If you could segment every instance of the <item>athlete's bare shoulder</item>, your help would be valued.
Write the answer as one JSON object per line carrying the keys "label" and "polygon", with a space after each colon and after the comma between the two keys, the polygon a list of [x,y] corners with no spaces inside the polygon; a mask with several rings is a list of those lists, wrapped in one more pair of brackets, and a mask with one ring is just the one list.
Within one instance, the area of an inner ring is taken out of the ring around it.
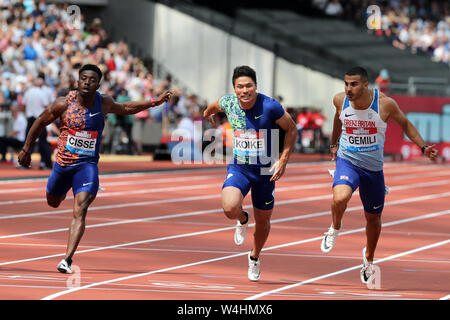
{"label": "athlete's bare shoulder", "polygon": [[109,113],[112,107],[115,103],[115,100],[110,95],[102,93],[101,95],[102,99],[102,106],[103,112],[104,114]]}
{"label": "athlete's bare shoulder", "polygon": [[333,103],[335,106],[337,110],[339,110],[341,109],[346,96],[345,92],[340,92],[335,95],[333,99]]}
{"label": "athlete's bare shoulder", "polygon": [[67,97],[63,96],[61,97],[57,97],[54,101],[50,107],[50,108],[52,111],[53,112],[62,114],[65,110],[66,111],[68,106]]}
{"label": "athlete's bare shoulder", "polygon": [[380,115],[382,119],[382,120],[387,121],[387,120],[391,114],[396,112],[400,109],[396,101],[392,98],[380,92],[379,97]]}
{"label": "athlete's bare shoulder", "polygon": [[388,105],[392,104],[396,104],[395,100],[385,94],[381,92],[379,92],[379,102],[383,104],[388,104]]}

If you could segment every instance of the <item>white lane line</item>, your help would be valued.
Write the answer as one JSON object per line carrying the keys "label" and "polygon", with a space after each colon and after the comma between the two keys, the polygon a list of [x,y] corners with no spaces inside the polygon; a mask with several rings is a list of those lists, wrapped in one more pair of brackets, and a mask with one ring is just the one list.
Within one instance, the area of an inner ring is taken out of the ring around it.
{"label": "white lane line", "polygon": [[[130,219],[111,222],[90,225],[86,226],[86,229],[91,228],[120,225],[124,224],[146,222],[168,219],[187,217],[192,216],[212,213],[221,212],[224,210],[221,207],[216,209],[203,210],[173,214],[160,216],[143,218],[135,219]],[[61,229],[56,229],[17,234],[2,236],[0,236],[0,239],[13,238],[33,235],[44,234],[66,231],[69,229],[67,228],[59,228]],[[295,203],[301,202],[319,200],[324,199],[331,198],[331,195],[325,195],[323,196],[311,197],[299,199],[294,199]],[[276,204],[280,205],[292,203],[292,200],[288,200],[284,201],[280,201]],[[209,195],[211,196],[206,196],[202,199],[219,198],[221,195]],[[250,205],[245,205],[243,208],[245,209],[253,207]],[[187,201],[186,198],[183,198],[182,202]]]}
{"label": "white lane line", "polygon": [[[112,182],[100,183],[102,187],[119,186],[131,185],[133,186],[143,184],[147,184],[151,185],[156,184],[162,184],[182,182],[189,182],[201,180],[209,180],[213,178],[219,178],[224,176],[222,175],[213,175],[209,176],[183,177],[176,178],[176,177],[171,178],[151,179],[129,180]],[[0,190],[0,194],[17,193],[21,192],[26,193],[32,191],[45,191],[45,186],[40,186],[42,187],[26,188],[8,189]],[[0,203],[0,205],[11,204],[11,201],[4,201]],[[46,198],[38,198],[32,200],[37,200],[46,201]],[[99,196],[103,195],[99,192]],[[73,198],[74,197],[69,197],[66,199]],[[157,189],[163,189],[162,187]],[[127,192],[126,190],[121,192]],[[138,190],[132,190],[135,191],[140,191]]]}
{"label": "white lane line", "polygon": [[[184,201],[201,200],[201,197],[220,197],[220,194],[214,194],[205,196],[182,198],[162,200],[156,200],[140,202],[125,203],[113,205],[95,206],[89,208],[89,211],[108,209],[114,209],[126,207],[141,206],[149,205],[157,203],[176,202]],[[20,218],[26,218],[47,215],[53,215],[63,213],[72,212],[74,209],[65,209],[61,210],[56,210],[40,212],[24,213],[10,215],[0,216],[0,220]],[[195,190],[200,189],[207,189],[213,187],[220,189],[217,184],[210,184],[206,185],[197,185],[185,187],[174,187],[145,190],[138,190],[133,193],[140,193],[161,192],[162,189],[164,192],[173,191]],[[312,184],[278,188],[278,192],[296,190],[324,188],[330,186],[329,182],[326,183]],[[114,195],[128,195],[128,193],[118,192]]]}
{"label": "white lane line", "polygon": [[[180,177],[137,180],[120,181],[112,182],[101,182],[101,186],[119,186],[127,185],[164,183],[177,182],[182,182],[200,180],[211,179],[212,177],[217,178],[223,177],[223,174],[219,174],[215,175],[200,175],[193,177]],[[326,177],[324,170],[323,174],[320,169],[302,169],[300,177],[295,175],[296,171],[291,171],[288,173],[295,176],[291,176],[284,177],[283,181],[307,180]],[[450,175],[450,172],[442,172],[442,168],[437,172],[430,172],[427,166],[427,173],[399,175],[391,178],[385,172],[386,180],[412,179],[424,177],[443,176]],[[41,187],[9,189],[0,189],[0,194],[18,193],[22,193],[45,190],[45,186],[41,186]],[[392,173],[397,172],[405,172],[403,171],[411,172],[410,168],[397,168],[397,170],[392,170]],[[313,172],[317,174],[303,175],[307,172]],[[5,204],[10,204],[10,202],[0,202],[0,205]],[[145,176],[136,174],[135,177]],[[46,199],[42,198],[43,202]],[[13,181],[17,183],[14,179]],[[35,181],[29,180],[33,182]]]}
{"label": "white lane line", "polygon": [[[102,192],[98,194],[97,198],[109,197],[124,196],[128,196],[130,193],[134,195],[139,194],[147,194],[164,192],[183,191],[203,189],[217,187],[217,184],[204,184],[202,185],[181,186],[175,187],[154,188],[148,189],[142,189],[122,191],[110,192]],[[46,198],[41,198],[22,200],[18,200],[6,201],[0,202],[0,205],[7,205],[28,203],[39,202],[47,202]],[[72,196],[69,196],[65,199],[68,200],[75,198]]]}
{"label": "white lane line", "polygon": [[[102,173],[98,176],[102,179],[128,178],[148,176],[169,175],[183,175],[184,173],[188,174],[194,172],[206,172],[210,173],[215,171],[224,172],[225,167],[219,167],[215,168],[196,168],[181,170],[154,171],[129,173]],[[402,172],[406,170],[410,172],[415,171],[420,171],[424,166],[428,170],[441,170],[446,167],[441,165],[423,164],[397,163],[389,162],[384,163],[384,169],[385,175],[398,172]],[[321,168],[327,169],[335,166],[335,161],[317,161],[315,162],[295,162],[287,164],[287,168],[300,167],[308,167],[312,165],[317,166],[317,168],[308,168],[306,172],[311,172],[323,170]],[[14,179],[4,179],[0,180],[0,185],[9,184],[44,182],[48,182],[48,177],[40,177],[36,178],[30,177]],[[204,175],[207,177],[210,175]]]}
{"label": "white lane line", "polygon": [[449,300],[450,298],[450,293],[449,295],[439,298],[439,300]]}
{"label": "white lane line", "polygon": [[[170,187],[146,189],[133,190],[133,194],[143,194],[163,192],[184,190],[184,188],[191,190],[213,187],[217,187],[220,183],[214,184],[197,185],[185,187]],[[329,179],[328,175],[320,174],[316,174],[314,175],[309,175],[289,177],[284,177],[283,182],[289,181],[310,180],[325,178]],[[41,202],[46,202],[45,197],[40,197],[40,198],[17,200],[0,201],[0,205],[6,205],[21,204]],[[102,192],[97,195],[98,198],[127,195],[129,191],[118,191],[114,192]],[[114,185],[128,185],[145,184],[140,181],[122,181],[118,182],[113,182],[101,185],[106,187]],[[172,182],[176,181],[178,182],[196,180],[208,179],[208,176],[202,177],[192,177],[195,179],[184,178],[177,180],[174,178],[173,180],[167,179],[159,179],[158,183],[161,182]],[[428,186],[441,185],[450,183],[450,180],[439,180],[435,181],[431,181],[417,184],[415,185]],[[429,174],[413,175],[407,174],[405,179],[423,177],[429,177]],[[390,190],[403,190],[398,186],[391,186]],[[65,200],[73,199],[73,196],[68,196]],[[409,188],[409,185],[406,185],[402,188]],[[291,188],[303,188],[302,186],[294,187]],[[150,182],[153,180],[145,180],[144,181]],[[397,180],[398,175],[393,179]],[[35,190],[42,190],[41,187]],[[16,189],[19,190],[27,190],[25,189]],[[436,176],[443,176],[440,174]],[[1,215],[0,219],[2,219]]]}
{"label": "white lane line", "polygon": [[[154,221],[159,220],[184,217],[217,212],[221,212],[223,209],[212,209],[208,210],[204,210],[160,216],[135,219],[131,219],[91,225],[86,226],[86,228],[93,228],[118,225],[133,223]],[[449,196],[450,193],[442,193],[444,194],[426,195],[414,198],[409,198],[401,200],[391,201],[386,202],[385,205],[391,205],[407,203],[415,201],[420,201]],[[302,202],[329,199],[331,199],[332,195],[328,194],[324,195],[288,200],[278,201],[276,205],[283,205]],[[1,236],[0,239],[2,239],[51,233],[67,231],[69,228],[61,228],[49,230],[39,231]],[[217,198],[221,195],[211,195],[209,196],[203,196],[195,197],[153,201],[151,204],[153,204],[201,200]],[[393,187],[390,189],[399,188],[403,189],[412,188],[425,187],[431,185],[428,183],[421,184],[409,185]],[[289,191],[294,189],[290,187],[286,187],[282,188],[279,188],[278,192]],[[301,186],[302,188],[309,189],[313,187],[320,187],[320,184],[313,185]],[[347,211],[359,210],[363,208],[361,205],[356,207],[350,208]],[[313,214],[313,216],[329,214],[329,211],[322,212]],[[296,217],[291,217],[280,220],[281,221],[287,221],[296,220]],[[59,211],[72,212],[71,208]],[[245,209],[253,207],[250,205],[245,205]],[[89,210],[97,208],[100,210],[104,207],[94,207]],[[42,213],[36,213],[36,215],[40,215]]]}
{"label": "white lane line", "polygon": [[[203,264],[224,260],[247,255],[249,251],[234,254],[211,259],[204,260],[192,263],[175,266],[147,272],[108,280],[66,290],[44,297],[42,300],[51,300],[64,295],[96,286],[113,283],[149,275],[159,273],[171,271]],[[400,220],[385,224],[382,226],[388,226],[396,224],[405,223],[416,220],[431,218],[437,216],[450,213],[450,210],[435,213],[431,213],[421,217],[405,219]],[[263,249],[263,251],[267,251],[277,249],[283,247],[290,246],[313,241],[320,240],[323,238],[322,236],[308,239],[270,247]],[[346,232],[342,232],[341,235],[346,234],[365,231],[365,228],[360,228],[358,229],[350,230]],[[390,256],[391,259],[412,253],[414,252],[408,251],[406,253]],[[383,258],[373,263],[379,263],[386,260],[388,258]],[[449,243],[450,240],[439,242],[439,245]],[[361,265],[351,268],[351,270],[361,267]],[[227,227],[222,229],[228,229]]]}
{"label": "white lane line", "polygon": [[[200,172],[204,173],[206,172],[223,171],[226,167],[218,167],[209,169],[207,168],[201,169],[195,168],[183,170],[154,171],[146,172],[122,173],[100,173],[99,176],[102,180],[103,179],[130,178],[147,176],[170,175],[178,175],[178,176],[186,174],[188,175],[193,172]],[[4,179],[0,180],[0,185],[7,184],[29,183],[40,182],[47,182],[49,176],[45,177],[29,177],[14,179]]]}
{"label": "white lane line", "polygon": [[[260,298],[296,287],[306,284],[314,282],[337,275],[361,268],[364,265],[360,264],[360,265],[355,266],[330,273],[316,277],[293,284],[282,287],[268,291],[249,297],[243,300],[255,300]],[[407,251],[384,258],[374,261],[374,264],[379,264],[379,263],[395,259],[403,256],[412,254],[429,249],[448,244],[450,243],[450,239],[446,240],[435,243]]]}
{"label": "white lane line", "polygon": [[[109,205],[89,207],[89,211],[106,210],[122,208],[127,208],[137,206],[145,206],[155,204],[173,203],[176,202],[191,201],[202,200],[220,197],[220,195],[207,195],[203,196],[199,196],[182,198],[169,199],[161,200],[155,200],[138,202]],[[19,218],[26,218],[39,216],[50,215],[54,215],[64,213],[72,213],[74,209],[64,209],[60,210],[57,210],[40,212],[19,214],[4,216],[0,216],[0,220],[12,219]]]}
{"label": "white lane line", "polygon": [[10,189],[0,190],[0,194],[4,194],[21,193],[26,193],[34,191],[43,191],[45,187],[29,187],[31,188],[26,188]]}
{"label": "white lane line", "polygon": [[[123,173],[123,172],[116,173],[112,172],[108,173],[100,173],[98,177],[108,179],[138,177],[147,176],[170,175],[181,175],[193,173],[207,173],[204,177],[208,177],[210,172],[223,172],[226,170],[226,166],[221,166],[208,168],[186,168],[181,170],[175,169],[162,169],[159,171],[147,171]],[[333,164],[321,161],[311,162],[296,162],[288,163],[287,168],[317,166],[317,168],[307,168],[306,172],[320,171],[322,167],[328,167]],[[4,179],[0,180],[0,185],[7,184],[42,182],[48,182],[48,176],[44,177],[28,177],[13,179]],[[443,169],[440,167],[434,167],[428,164],[427,169]],[[392,167],[388,162],[384,167]],[[401,164],[395,166],[396,168],[401,166]],[[419,164],[418,168],[423,167]]]}
{"label": "white lane line", "polygon": [[[227,227],[219,228],[184,234],[180,234],[176,235],[125,243],[123,244],[99,247],[77,251],[77,254],[114,249],[130,246],[162,241],[182,238],[230,230],[234,229],[235,225]],[[389,226],[418,220],[431,218],[450,213],[450,210],[445,210],[421,216],[404,219],[392,222],[384,223],[383,226]],[[311,218],[325,215],[329,215],[329,211],[323,211],[294,217],[275,219],[270,222],[273,224]],[[46,259],[63,256],[65,255],[61,253],[62,254],[56,254],[45,256],[5,262],[0,263],[0,266],[5,265],[27,262]],[[303,240],[286,244],[271,247],[272,249],[277,248],[314,241],[322,239],[323,235],[318,237],[307,240]],[[348,231],[344,231],[340,232],[340,235],[344,235],[364,231],[366,228],[361,228]],[[350,211],[362,210],[362,206],[358,206],[356,207],[347,208],[348,213]],[[387,205],[400,204],[407,200],[400,200],[385,204]],[[420,201],[429,196],[424,196],[414,201]],[[249,225],[249,227],[253,227],[254,223]],[[290,199],[285,202],[292,202]],[[212,209],[215,210],[222,210],[220,209]]]}
{"label": "white lane line", "polygon": [[[163,192],[173,191],[192,190],[206,188],[216,188],[220,187],[221,181],[213,184],[209,184],[186,186],[169,187],[145,189],[139,189],[130,191],[126,190],[127,191],[122,190],[113,192],[104,192],[98,193],[97,198],[101,198],[115,196],[127,196],[129,192],[132,192],[134,194],[143,194]],[[38,197],[40,198],[17,200],[0,201],[0,205],[22,204],[26,203],[41,202],[46,202],[46,197]],[[322,174],[315,175],[309,175],[294,177],[286,177],[284,181],[311,180],[320,178],[329,180],[329,177]],[[101,184],[102,187],[108,187],[112,185],[116,186],[117,185],[123,186],[124,185],[137,185],[141,181],[132,181],[128,180],[130,181],[113,182],[110,184]],[[196,180],[201,180],[199,179],[188,179],[178,180],[164,179],[165,183],[178,182],[182,182]],[[65,200],[73,199],[73,196],[68,196]],[[206,177],[202,178],[210,180],[211,177]],[[38,190],[43,190],[43,188],[38,188]],[[326,186],[330,185],[328,183]]]}
{"label": "white lane line", "polygon": [[[159,245],[159,248],[143,247],[136,247],[128,248],[124,247],[120,248],[116,248],[117,250],[132,251],[168,252],[199,253],[206,253],[211,254],[215,253],[220,254],[230,254],[236,252],[233,250],[227,250],[220,248],[211,248],[205,247],[204,249],[193,246],[183,246],[179,245],[175,246],[171,245],[167,246]],[[266,252],[264,256],[291,257],[299,257],[312,258],[327,259],[334,258],[332,259],[351,260],[360,260],[361,256],[328,255],[318,254],[287,253],[276,253]],[[449,259],[436,259],[426,258],[420,259],[407,258],[403,259],[398,259],[398,261],[414,263],[443,264],[450,264]],[[0,245],[11,246],[9,247],[22,246],[40,248],[57,247],[62,248],[66,248],[66,244],[57,245],[42,243],[38,244],[34,243],[0,243]],[[78,248],[98,248],[98,246],[88,245],[80,246]],[[179,249],[174,249],[175,247]]]}
{"label": "white lane line", "polygon": [[[156,192],[160,192],[184,190],[184,188],[193,190],[198,189],[207,188],[211,186],[216,187],[216,184],[210,184],[206,185],[197,185],[186,187],[153,188],[153,189],[140,190],[136,190],[135,193],[140,193],[140,194]],[[54,210],[41,212],[29,213],[25,213],[12,215],[0,216],[0,220],[4,219],[21,218],[37,216],[58,214],[72,212],[72,210],[68,209],[64,210]],[[328,187],[331,184],[327,183],[321,183],[323,184],[304,185],[287,187],[277,188],[275,192],[279,192],[293,190],[298,190],[312,188]],[[415,184],[412,186],[423,187],[445,184],[450,180],[444,180],[442,181],[433,181]],[[128,193],[118,192],[110,193],[99,194],[99,197],[110,196],[125,195]],[[129,203],[128,206],[136,206],[155,204],[154,202],[146,203],[148,202],[139,202],[135,203]],[[107,206],[108,207],[102,206],[94,206],[89,208],[90,211],[95,210],[110,209],[113,207]],[[395,186],[391,187],[391,190],[398,190],[410,188],[411,185],[404,185],[403,187],[399,186]],[[28,201],[29,202],[34,200],[18,200],[23,203]],[[118,208],[122,208],[123,204],[117,207]],[[188,198],[186,201],[190,201]],[[166,201],[164,200],[158,200],[161,201]]]}

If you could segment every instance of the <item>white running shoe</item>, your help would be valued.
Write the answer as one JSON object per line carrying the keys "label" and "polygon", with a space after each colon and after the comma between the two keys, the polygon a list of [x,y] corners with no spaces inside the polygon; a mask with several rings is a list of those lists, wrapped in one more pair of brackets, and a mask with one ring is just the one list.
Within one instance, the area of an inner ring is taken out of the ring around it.
{"label": "white running shoe", "polygon": [[62,273],[66,273],[70,274],[72,273],[71,266],[72,261],[67,261],[66,259],[62,259],[58,265],[57,268],[58,271]]}
{"label": "white running shoe", "polygon": [[248,279],[251,281],[258,281],[260,277],[260,263],[259,259],[256,261],[250,259],[251,251],[248,254],[248,261],[249,265],[248,272]]}
{"label": "white running shoe", "polygon": [[247,216],[247,222],[244,224],[240,224],[242,223],[238,220],[236,225],[234,239],[236,245],[242,245],[244,242],[246,238],[247,229],[249,221],[249,217],[250,217],[248,212],[244,211],[244,212]]}
{"label": "white running shoe", "polygon": [[[333,228],[333,225],[331,225],[328,231],[329,232],[326,232],[321,244],[321,248],[322,252],[326,253],[330,252],[333,248],[340,230],[337,230]],[[342,222],[341,224],[341,230],[342,228]]]}
{"label": "white running shoe", "polygon": [[371,261],[370,264],[366,258],[366,248],[364,248],[362,252],[363,256],[363,267],[360,272],[360,274],[361,282],[364,284],[370,283],[369,282],[374,273],[373,264]]}

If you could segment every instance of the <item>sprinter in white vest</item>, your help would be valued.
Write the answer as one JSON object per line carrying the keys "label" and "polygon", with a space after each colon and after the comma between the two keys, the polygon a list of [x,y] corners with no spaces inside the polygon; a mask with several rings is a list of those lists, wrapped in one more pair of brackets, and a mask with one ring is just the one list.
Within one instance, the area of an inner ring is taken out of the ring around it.
{"label": "sprinter in white vest", "polygon": [[354,191],[359,187],[359,193],[363,204],[366,221],[366,233],[367,241],[363,253],[363,267],[360,272],[361,282],[368,284],[373,274],[373,263],[374,255],[381,230],[381,215],[384,206],[385,188],[383,169],[383,152],[387,122],[389,117],[399,124],[405,134],[421,149],[425,156],[433,160],[437,157],[436,147],[426,145],[418,131],[406,117],[395,101],[377,90],[368,88],[368,75],[366,70],[360,67],[354,67],[347,72],[344,79],[345,91],[335,95],[333,102],[336,109],[334,120],[330,149],[332,160],[336,160],[336,168],[333,179],[333,199],[331,204],[332,218],[332,223],[321,244],[321,250],[325,253],[330,252],[334,245],[338,234],[341,229],[343,215]]}

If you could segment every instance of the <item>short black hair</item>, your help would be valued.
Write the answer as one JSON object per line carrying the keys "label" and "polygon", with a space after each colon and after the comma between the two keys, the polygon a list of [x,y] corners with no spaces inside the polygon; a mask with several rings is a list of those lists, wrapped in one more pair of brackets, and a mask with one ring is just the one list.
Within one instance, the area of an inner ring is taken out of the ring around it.
{"label": "short black hair", "polygon": [[250,67],[248,66],[239,66],[235,68],[233,72],[232,80],[233,88],[235,84],[235,80],[240,77],[245,76],[249,77],[253,80],[256,85],[257,83],[256,76],[256,72]]}
{"label": "short black hair", "polygon": [[79,76],[81,76],[81,73],[84,71],[89,70],[93,71],[97,73],[99,77],[99,83],[102,78],[103,75],[99,67],[95,65],[91,64],[87,64],[83,66],[82,66],[79,71]]}
{"label": "short black hair", "polygon": [[346,75],[350,76],[359,75],[361,80],[364,81],[362,82],[368,81],[368,75],[367,71],[363,68],[359,66],[354,66],[356,67],[353,67],[346,72]]}

